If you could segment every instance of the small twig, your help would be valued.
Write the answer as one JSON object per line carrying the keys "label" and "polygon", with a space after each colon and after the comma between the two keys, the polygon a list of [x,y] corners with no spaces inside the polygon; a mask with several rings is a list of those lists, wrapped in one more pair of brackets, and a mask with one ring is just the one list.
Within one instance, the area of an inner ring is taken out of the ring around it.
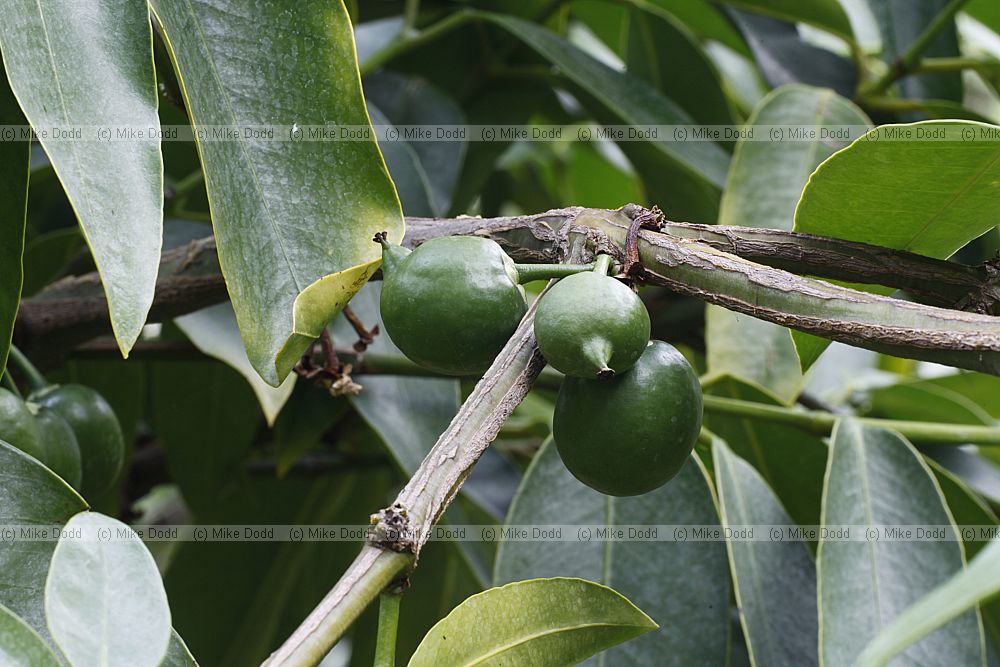
{"label": "small twig", "polygon": [[348,304],[343,310],[343,314],[359,337],[358,341],[354,342],[353,349],[359,353],[364,352],[368,346],[372,344],[375,336],[379,335],[379,327],[377,323],[370,331],[366,328],[360,319]]}

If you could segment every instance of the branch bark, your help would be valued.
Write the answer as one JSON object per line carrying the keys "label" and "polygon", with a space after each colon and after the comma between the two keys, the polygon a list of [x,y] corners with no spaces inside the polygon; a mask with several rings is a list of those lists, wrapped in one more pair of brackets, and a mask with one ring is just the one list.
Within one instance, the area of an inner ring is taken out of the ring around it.
{"label": "branch bark", "polygon": [[[930,305],[964,308],[980,312],[997,312],[1000,307],[1000,265],[991,262],[977,266],[967,266],[865,244],[782,231],[668,222],[662,233],[642,232],[644,258],[656,284],[757,317],[821,336],[901,356],[939,361],[966,368],[998,372],[996,360],[976,361],[973,354],[1000,352],[996,338],[998,320],[940,308],[931,309],[795,276],[792,272],[837,280],[884,285],[905,290]],[[405,244],[413,247],[433,237],[452,235],[481,235],[495,240],[519,263],[552,263],[560,261],[558,241],[569,229],[607,235],[620,250],[624,241],[619,228],[645,209],[631,204],[619,210],[568,208],[530,215],[485,219],[466,216],[448,219],[408,218]],[[59,362],[51,356],[110,331],[106,303],[97,273],[60,281],[22,303],[14,335],[15,343],[45,366]],[[212,238],[206,238],[163,254],[150,321],[161,321],[223,301],[227,297]],[[832,306],[817,317],[816,300]]]}

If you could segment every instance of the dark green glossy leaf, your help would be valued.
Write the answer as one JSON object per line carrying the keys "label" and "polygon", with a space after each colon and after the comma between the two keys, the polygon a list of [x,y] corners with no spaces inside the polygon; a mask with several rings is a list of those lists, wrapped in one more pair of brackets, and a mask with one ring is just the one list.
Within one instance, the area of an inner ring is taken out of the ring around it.
{"label": "dark green glossy leaf", "polygon": [[[996,226],[998,208],[994,185],[1000,178],[1000,143],[983,139],[982,132],[992,132],[991,126],[966,122],[929,121],[903,125],[886,125],[873,130],[827,160],[816,170],[805,189],[795,215],[795,231],[831,236],[904,250],[945,259],[970,241]],[[943,133],[943,139],[926,138],[932,132]],[[886,224],[871,224],[874,219]]]}
{"label": "dark green glossy leaf", "polygon": [[677,104],[697,123],[708,125],[729,125],[735,123],[735,115],[723,91],[720,77],[713,64],[695,38],[685,26],[666,12],[650,9],[644,12],[634,8],[629,14],[622,39],[625,44],[625,59],[628,73],[648,82]]}
{"label": "dark green glossy leaf", "polygon": [[[786,425],[762,420],[745,419],[720,413],[707,413],[705,417],[705,426],[729,444],[732,451],[753,466],[771,488],[795,522],[804,525],[815,525],[819,522],[822,484],[827,459],[827,449],[822,439]],[[722,376],[708,379],[703,386],[706,394],[743,400],[770,405],[780,405],[781,401],[774,395],[759,387],[732,377]]]}
{"label": "dark green glossy leaf", "polygon": [[[727,539],[726,543],[745,637],[752,664],[802,666],[818,664],[816,651],[818,626],[815,596],[816,570],[810,551],[803,542],[792,539],[771,542]],[[790,525],[792,521],[761,475],[745,461],[733,453],[718,437],[712,446],[719,499],[724,527],[736,529],[743,526],[759,526]]]}
{"label": "dark green glossy leaf", "polygon": [[853,35],[851,24],[847,14],[837,0],[811,0],[807,3],[796,0],[714,0],[719,3],[793,23],[802,22],[824,29],[845,39],[851,39]]}
{"label": "dark green glossy leaf", "polygon": [[[0,442],[0,524],[48,527],[55,525],[62,526],[74,515],[88,507],[85,501],[62,480],[31,457],[5,443]],[[17,540],[0,542],[0,603],[21,618],[43,637],[49,638],[44,609],[44,590],[46,576],[56,543],[48,540]]]}
{"label": "dark green glossy leaf", "polygon": [[0,604],[0,663],[8,667],[59,667],[60,661],[38,633],[6,607]]}
{"label": "dark green glossy leaf", "polygon": [[114,519],[94,512],[80,512],[65,525],[66,537],[60,538],[52,557],[45,588],[45,609],[48,626],[54,640],[72,665],[99,665],[110,667],[157,667],[166,655],[171,635],[171,619],[165,590],[154,560],[140,538],[129,527]]}
{"label": "dark green glossy leaf", "polygon": [[[869,3],[879,25],[883,44],[882,57],[889,67],[896,58],[904,53],[939,13],[949,4],[951,0],[882,0]],[[962,81],[960,72],[904,77],[898,85],[904,98],[949,100],[960,103],[962,99]],[[954,22],[950,22],[923,53],[926,57],[951,57],[960,55],[957,33]]]}
{"label": "dark green glossy leaf", "polygon": [[536,667],[555,667],[575,663],[606,648],[626,641],[656,628],[656,624],[625,597],[611,589],[582,579],[555,578],[519,581],[472,596],[456,608],[430,630],[408,663],[409,667],[456,667],[468,665],[530,664]]}
{"label": "dark green glossy leaf", "polygon": [[[202,141],[200,147],[220,258],[249,359],[255,369],[269,384],[278,385],[314,338],[376,269],[380,254],[371,238],[375,232],[387,230],[392,241],[402,237],[402,219],[398,200],[375,141],[284,141],[284,137],[254,139],[242,137],[232,141]],[[343,3],[259,5],[250,13],[242,3],[171,0],[156,0],[151,5],[164,28],[184,89],[187,106],[195,126],[300,126],[335,124],[368,127],[355,58],[352,29]],[[267,94],[261,94],[261,81],[267,80]],[[261,25],[272,27],[262,36]]]}
{"label": "dark green glossy leaf", "polygon": [[774,88],[791,83],[803,83],[819,87],[831,88],[844,97],[853,96],[857,81],[857,70],[853,64],[836,54],[803,41],[794,24],[740,11],[730,10],[730,14],[746,40],[767,82]]}
{"label": "dark green glossy leaf", "polygon": [[[918,539],[911,541],[884,540],[852,541],[821,538],[818,553],[819,602],[823,627],[820,648],[826,665],[854,665],[865,644],[910,605],[965,566],[961,542]],[[841,420],[834,431],[824,496],[823,526],[868,526],[878,530],[885,526],[951,526],[955,524],[934,477],[913,446],[895,432],[864,426],[853,420]],[[906,661],[927,665],[982,664],[984,659],[982,627],[977,613],[966,614],[908,651]]]}
{"label": "dark green glossy leaf", "polygon": [[[0,48],[12,88],[27,119],[35,129],[70,200],[89,243],[102,279],[119,348],[126,357],[139,334],[152,301],[161,246],[163,170],[158,133],[157,98],[151,55],[151,29],[146,5],[126,0],[103,0],[86,4],[64,0],[14,0],[5,7],[5,19],[0,25]],[[142,131],[143,136],[122,140],[110,140],[119,128]],[[78,138],[57,137],[55,129],[81,128]],[[27,149],[27,144],[15,144],[15,150]]]}
{"label": "dark green glossy leaf", "polygon": [[[0,376],[3,375],[21,295],[23,278],[22,257],[24,250],[25,224],[30,153],[30,141],[12,141],[0,139],[0,201],[4,202],[0,212]],[[0,125],[21,126],[25,124],[25,120],[4,76],[0,78]]]}
{"label": "dark green glossy leaf", "polygon": [[[720,541],[566,541],[541,539],[502,541],[497,557],[494,578],[496,584],[534,577],[575,576],[597,581],[614,588],[635,602],[661,626],[658,630],[632,642],[610,650],[591,662],[598,665],[649,664],[680,667],[695,664],[724,664],[729,630],[728,602],[730,589],[724,547]],[[656,491],[638,497],[616,498],[600,494],[575,479],[563,465],[551,440],[540,449],[524,478],[507,518],[507,526],[548,525],[608,525],[611,529],[645,525],[718,525],[719,519],[707,475],[693,456],[674,479]]]}

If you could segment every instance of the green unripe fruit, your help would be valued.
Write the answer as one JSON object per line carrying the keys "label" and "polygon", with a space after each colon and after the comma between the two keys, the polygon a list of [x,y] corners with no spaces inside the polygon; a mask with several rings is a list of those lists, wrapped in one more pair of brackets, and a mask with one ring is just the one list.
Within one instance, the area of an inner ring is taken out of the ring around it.
{"label": "green unripe fruit", "polygon": [[9,390],[0,387],[0,439],[28,454],[40,460],[43,454],[41,438],[34,416],[24,401]]}
{"label": "green unripe fruit", "polygon": [[392,342],[410,359],[421,366],[447,375],[477,375],[486,370],[518,326],[527,309],[523,291],[517,280],[517,270],[512,261],[494,241],[476,237],[442,237],[428,241],[410,253],[396,246],[390,246],[383,241],[383,282],[380,303],[382,321]]}
{"label": "green unripe fruit", "polygon": [[613,496],[631,496],[646,493],[663,485],[677,474],[693,449],[701,427],[703,400],[698,379],[689,364],[675,348],[661,341],[651,341],[631,370],[610,379],[598,381],[567,377],[560,390],[554,411],[553,436],[562,461],[575,477],[595,490]]}
{"label": "green unripe fruit", "polygon": [[591,272],[583,272],[564,278],[543,295],[536,311],[534,330],[540,350],[549,364],[566,375],[588,379],[612,377],[631,368],[646,348],[650,334],[650,319],[644,304],[630,288],[612,277]]}
{"label": "green unripe fruit", "polygon": [[43,453],[37,458],[76,490],[80,490],[82,478],[82,464],[79,446],[75,435],[69,423],[53,410],[47,407],[37,406],[36,422],[38,426]]}
{"label": "green unripe fruit", "polygon": [[47,388],[31,396],[30,400],[55,412],[67,422],[73,431],[79,446],[82,468],[81,492],[86,496],[96,495],[108,490],[117,479],[124,465],[125,445],[120,425],[109,403],[95,390],[79,384],[66,384]]}

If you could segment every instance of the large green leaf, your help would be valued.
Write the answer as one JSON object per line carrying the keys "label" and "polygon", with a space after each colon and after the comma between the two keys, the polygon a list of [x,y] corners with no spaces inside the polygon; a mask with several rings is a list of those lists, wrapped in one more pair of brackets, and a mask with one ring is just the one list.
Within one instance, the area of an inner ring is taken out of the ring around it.
{"label": "large green leaf", "polygon": [[625,45],[625,60],[628,73],[647,81],[680,106],[695,122],[707,125],[729,125],[735,122],[735,115],[723,90],[720,75],[694,36],[685,26],[668,13],[651,6],[645,12],[635,8],[629,13],[625,31],[621,38]]}
{"label": "large green leaf", "polygon": [[[902,611],[871,640],[857,661],[858,667],[883,667],[894,656],[931,633],[940,632],[961,619],[974,614],[975,606],[1000,592],[1000,540],[995,539],[973,559],[967,567]],[[959,664],[956,656],[955,661],[940,663],[950,665]]]}
{"label": "large green leaf", "polygon": [[265,417],[269,425],[273,424],[278,414],[292,393],[296,380],[294,375],[288,375],[277,388],[265,383],[255,371],[240,338],[240,333],[231,303],[221,303],[174,319],[177,326],[200,351],[206,355],[218,359],[231,367],[244,377],[256,396]]}
{"label": "large green leaf", "polygon": [[[27,141],[11,141],[6,137],[0,137],[0,199],[4,204],[0,211],[0,376],[3,375],[21,295],[23,278],[22,258],[24,251],[25,225],[31,144]],[[0,125],[21,126],[26,122],[5,78],[0,75]]]}
{"label": "large green leaf", "polygon": [[[741,140],[737,145],[720,207],[719,224],[792,230],[797,204],[810,175],[821,162],[851,141],[838,136],[822,136],[820,126],[853,127],[852,138],[860,128],[870,127],[870,121],[860,109],[831,90],[800,85],[782,86],[762,100],[748,121],[749,126],[788,128],[799,126],[809,126],[815,134],[809,138],[781,137],[779,141]],[[717,306],[708,306],[706,313],[706,332],[710,372],[726,372],[755,381],[786,400],[792,400],[801,388],[802,370],[811,364],[800,364],[800,349],[816,348],[816,355],[826,347],[827,341],[798,332],[790,334],[785,328],[737,314]]]}
{"label": "large green leaf", "polygon": [[837,0],[810,0],[804,3],[800,0],[714,0],[720,4],[724,4],[748,11],[761,14],[792,23],[802,22],[821,28],[848,40],[853,39],[853,31],[847,14]]}
{"label": "large green leaf", "polygon": [[[36,460],[4,442],[0,442],[0,525],[38,526],[47,530],[54,525],[60,526],[88,505],[62,480]],[[0,542],[0,603],[24,620],[37,632],[45,637],[49,636],[44,613],[44,593],[45,579],[56,543],[51,540],[14,540]]]}
{"label": "large green leaf", "polygon": [[[819,644],[825,666],[854,665],[864,646],[908,606],[964,567],[964,554],[960,541],[917,539],[909,541],[885,539],[825,539],[821,536],[818,554],[818,592],[822,629]],[[839,421],[833,436],[824,494],[823,525],[833,528],[840,526],[864,526],[868,538],[872,532],[895,526],[955,526],[934,476],[913,447],[898,434],[847,419]],[[978,612],[964,615],[915,646],[906,654],[905,664],[935,665],[984,664],[983,634]]]}
{"label": "large green leaf", "polygon": [[378,267],[379,247],[370,240],[375,232],[387,230],[392,241],[401,239],[403,225],[399,202],[374,139],[351,141],[292,141],[311,126],[340,125],[370,128],[357,70],[351,26],[343,3],[282,3],[257,6],[252,13],[237,1],[155,0],[151,4],[164,29],[183,88],[192,123],[200,128],[260,126],[274,127],[274,139],[238,138],[233,140],[199,142],[221,264],[250,361],[257,372],[272,385],[278,386],[314,338]]}
{"label": "large green leaf", "polygon": [[[787,510],[793,520],[802,525],[815,525],[819,522],[823,480],[827,457],[827,448],[822,439],[787,425],[763,420],[748,419],[721,413],[707,413],[705,417],[705,425],[728,444],[734,453],[752,465],[762,477]],[[759,387],[729,376],[718,376],[707,379],[703,387],[706,394],[770,405],[780,405],[781,401],[774,395]]]}
{"label": "large green leaf", "polygon": [[[727,536],[726,542],[747,646],[753,665],[803,667],[817,664],[817,618],[815,596],[816,569],[810,552],[803,542],[791,537],[773,542],[731,539]],[[733,453],[718,437],[712,447],[723,524],[727,529],[760,531],[762,526],[787,526],[792,524],[791,519],[759,473],[745,461]]]}
{"label": "large green leaf", "polygon": [[[146,4],[125,0],[100,0],[84,3],[68,0],[13,0],[5,5],[5,20],[0,23],[0,46],[12,89],[58,174],[90,245],[104,285],[115,335],[125,357],[140,333],[153,298],[161,245],[163,173],[151,46],[151,28]],[[57,135],[58,131],[79,128],[79,137]],[[119,130],[140,132],[125,140],[120,138]]]}
{"label": "large green leaf", "polygon": [[171,619],[165,590],[152,555],[132,529],[117,520],[93,512],[80,512],[68,522],[53,554],[45,589],[45,608],[48,626],[54,640],[71,664],[134,667],[157,667],[166,655],[171,636]]}
{"label": "large green leaf", "polygon": [[[477,15],[502,27],[518,37],[547,60],[559,68],[562,74],[595,100],[619,123],[639,126],[656,125],[689,124],[690,118],[676,103],[665,97],[644,81],[615,70],[541,26],[508,16],[482,13]],[[661,131],[657,139],[647,142],[685,171],[692,178],[720,189],[725,182],[729,156],[713,142],[674,142]]]}
{"label": "large green leaf", "polygon": [[[592,662],[598,665],[641,664],[683,667],[694,664],[725,664],[729,628],[729,581],[725,552],[721,541],[614,541],[610,538],[589,541],[533,540],[502,540],[496,562],[494,580],[495,585],[534,577],[575,576],[609,585],[638,604],[661,628],[641,638],[605,652]],[[719,519],[708,478],[696,457],[692,457],[677,476],[662,488],[642,496],[617,498],[598,493],[575,479],[562,463],[551,440],[538,453],[525,476],[505,523],[508,527],[552,524],[602,526],[615,530],[646,525],[718,526]]]}
{"label": "large green leaf", "polygon": [[[994,128],[983,124],[958,121],[929,121],[914,124],[886,125],[876,128],[824,162],[811,177],[796,211],[795,231],[829,236],[905,250],[938,258],[947,258],[970,241],[996,226],[999,207],[996,192],[1000,179],[1000,143],[983,138]],[[934,131],[943,133],[944,139],[925,138]]]}
{"label": "large green leaf", "polygon": [[535,667],[556,667],[575,663],[604,649],[636,637],[657,627],[655,623],[622,595],[607,587],[581,579],[553,578],[515,582],[470,597],[430,630],[408,663],[409,667],[453,667],[479,665],[529,664]]}
{"label": "large green leaf", "polygon": [[[890,68],[893,62],[905,52],[942,10],[950,4],[951,0],[881,0],[868,3],[878,23],[882,39],[882,57]],[[950,100],[961,103],[963,97],[961,72],[957,71],[949,73],[927,74],[905,77],[898,83],[902,95],[908,98]],[[954,22],[949,22],[922,54],[928,57],[951,57],[960,55],[957,33]]]}
{"label": "large green leaf", "polygon": [[37,632],[16,615],[4,606],[0,604],[0,663],[8,667],[59,667],[60,661]]}

